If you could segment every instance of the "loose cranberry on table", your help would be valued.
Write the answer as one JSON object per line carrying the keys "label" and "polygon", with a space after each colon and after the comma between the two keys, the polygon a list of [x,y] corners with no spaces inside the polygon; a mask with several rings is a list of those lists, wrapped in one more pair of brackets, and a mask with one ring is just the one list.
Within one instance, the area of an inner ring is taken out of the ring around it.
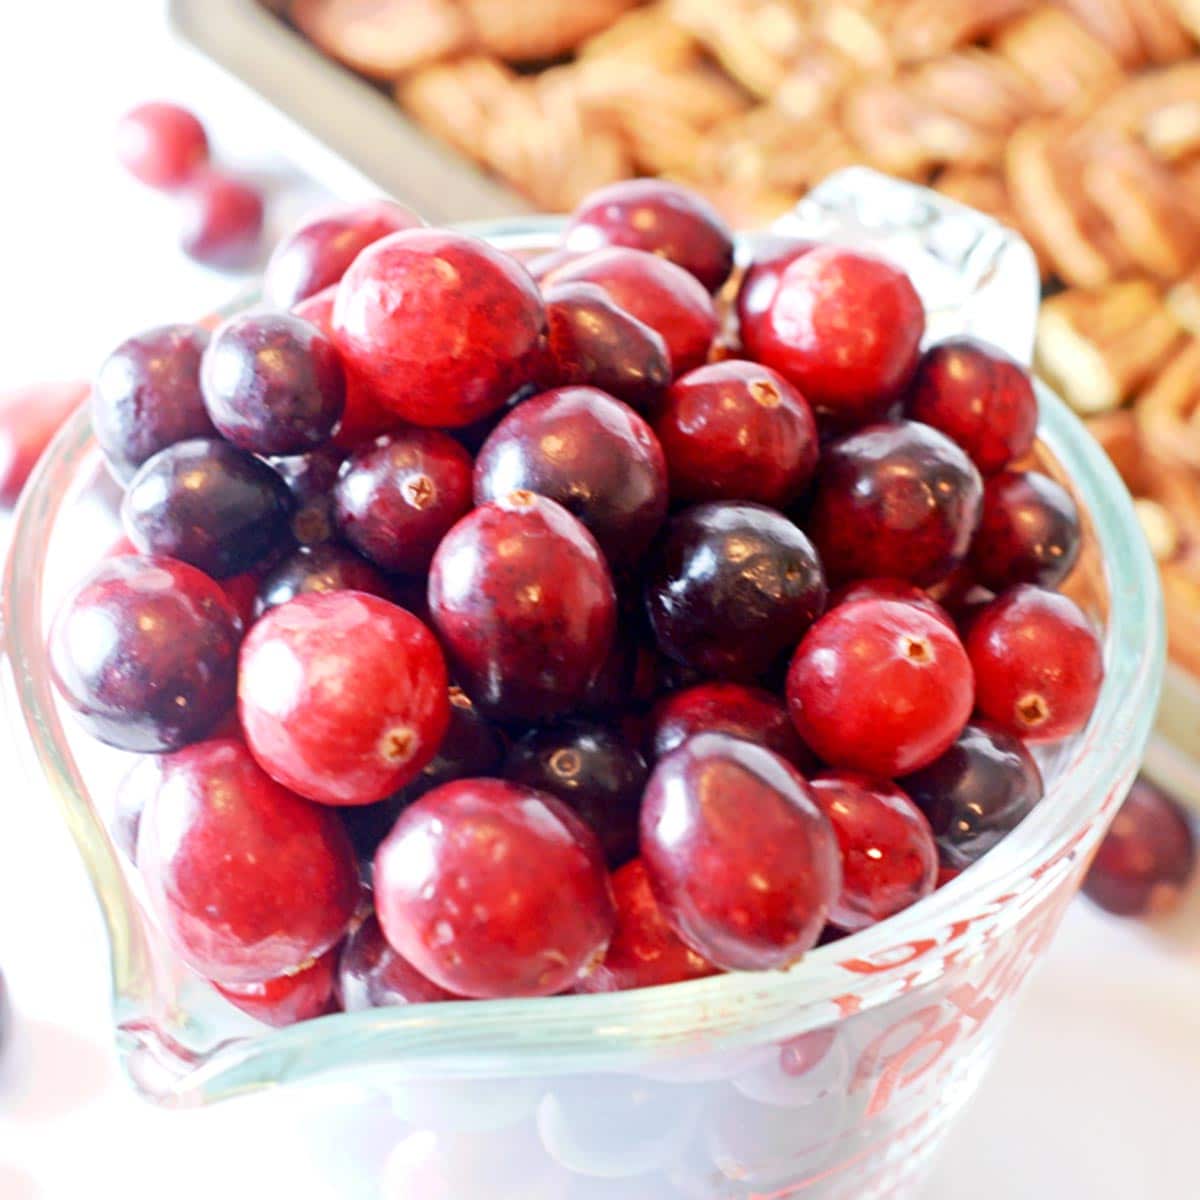
{"label": "loose cranberry on table", "polygon": [[668,924],[686,944],[716,966],[728,969],[776,969],[789,966],[815,945],[842,884],[838,847],[832,827],[815,802],[808,782],[782,758],[759,746],[724,734],[704,733],[690,739],[656,765],[644,794],[641,818],[641,855],[652,890]]}
{"label": "loose cranberry on table", "polygon": [[296,970],[326,952],[343,936],[359,901],[359,882],[353,852],[336,814],[293,795],[263,772],[240,741],[220,738],[185,749],[163,761],[158,789],[150,795],[140,821],[137,861],[152,907],[181,957],[204,977],[225,984],[241,985],[265,982]]}
{"label": "loose cranberry on table", "polygon": [[907,602],[867,599],[841,605],[818,621],[799,644],[788,671],[787,694],[790,713],[801,736],[820,758],[831,765],[887,778],[910,772],[933,761],[956,740],[972,712],[974,687],[970,662],[955,632],[942,620]]}
{"label": "loose cranberry on table", "polygon": [[88,396],[87,382],[42,382],[0,392],[0,505],[14,505],[41,455],[61,427]]}
{"label": "loose cranberry on table", "polygon": [[938,582],[963,561],[980,519],[983,487],[979,473],[963,451],[938,431],[914,421],[871,425],[831,444],[821,457],[807,527],[831,579],[838,580],[884,576],[905,579],[923,586]]}
{"label": "loose cranberry on table", "polygon": [[216,990],[237,1008],[260,1021],[274,1027],[284,1027],[337,1010],[334,995],[335,975],[339,952],[335,946],[310,963],[291,973],[264,981],[238,984],[214,984]]}
{"label": "loose cranberry on table", "polygon": [[950,628],[955,629],[954,620],[948,611],[925,591],[906,580],[884,577],[857,579],[845,584],[831,592],[827,606],[829,610],[862,599],[903,601],[912,604],[940,620]]}
{"label": "loose cranberry on table", "polygon": [[616,600],[610,573],[596,542],[580,522],[553,501],[523,490],[479,507],[458,522],[441,543],[429,571],[429,603],[432,620],[454,666],[457,680],[484,712],[509,720],[538,720],[564,713],[579,704],[606,661],[614,638]]}
{"label": "loose cranberry on table", "polygon": [[209,150],[208,141],[203,125],[189,110],[168,102],[147,102],[134,107],[121,118],[116,129],[116,154],[122,165],[141,182],[155,188],[172,189],[185,183],[208,162]]}
{"label": "loose cranberry on table", "polygon": [[1079,607],[1067,597],[1028,584],[1009,590],[984,607],[973,619],[965,643],[976,678],[976,702],[981,715],[1026,741],[1049,742],[1082,730],[1092,713],[1104,676],[1103,651],[1097,634]]}
{"label": "loose cranberry on table", "polygon": [[98,740],[125,750],[152,753],[175,749],[206,736],[233,706],[241,622],[218,584],[196,569],[173,559],[124,556],[105,560],[76,587],[60,608],[50,634],[50,661],[54,680],[64,700],[87,730]]}
{"label": "loose cranberry on table", "polygon": [[390,946],[383,934],[376,917],[372,914],[349,936],[341,952],[337,972],[336,987],[341,1006],[348,1013],[380,1007],[462,999],[423,976]]}
{"label": "loose cranberry on table", "polygon": [[185,253],[202,264],[222,269],[241,270],[250,267],[258,256],[264,219],[264,204],[261,192],[254,185],[211,171],[207,171],[189,182],[177,198],[180,244]]}
{"label": "loose cranberry on table", "polygon": [[807,402],[796,389],[770,368],[735,359],[703,366],[675,381],[659,406],[654,424],[668,467],[673,501],[746,500],[784,509],[797,500],[808,485],[818,460],[817,426]]}
{"label": "loose cranberry on table", "polygon": [[386,600],[357,591],[304,594],[267,612],[250,631],[241,651],[238,687],[239,711],[248,746],[269,775],[306,798],[333,805],[366,804],[381,800],[415,778],[436,751],[449,722],[446,669],[441,651],[431,632],[411,614]]}
{"label": "loose cranberry on table", "polygon": [[318,545],[300,547],[281,562],[258,584],[254,607],[255,618],[302,595],[349,591],[363,592],[385,599],[392,600],[393,590],[388,580],[373,566],[353,551],[337,543],[328,542]]}
{"label": "loose cranberry on table", "polygon": [[667,469],[657,438],[644,420],[628,406],[593,387],[563,387],[526,399],[503,419],[484,444],[477,457],[474,472],[474,495],[476,504],[498,499],[517,490],[531,491],[556,501],[579,519],[592,534],[615,571],[638,562],[666,517],[668,501]]}
{"label": "loose cranberry on table", "polygon": [[435,788],[406,810],[377,853],[374,876],[377,914],[388,942],[425,977],[458,995],[479,998],[551,995],[569,988],[601,959],[612,935],[616,914],[599,840],[569,808],[551,795],[510,782],[493,779],[468,779]]}
{"label": "loose cranberry on table", "polygon": [[797,258],[813,248],[814,243],[804,240],[778,236],[767,236],[756,244],[753,257],[742,276],[735,302],[735,307],[742,344],[752,358],[759,357],[755,337],[760,328],[759,321],[772,302],[783,271]]}

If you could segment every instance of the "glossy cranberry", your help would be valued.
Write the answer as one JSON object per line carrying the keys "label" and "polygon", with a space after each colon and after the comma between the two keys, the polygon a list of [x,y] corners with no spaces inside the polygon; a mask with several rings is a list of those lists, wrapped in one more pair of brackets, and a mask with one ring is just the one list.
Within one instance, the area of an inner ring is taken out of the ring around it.
{"label": "glossy cranberry", "polygon": [[910,421],[869,426],[830,445],[822,457],[807,527],[831,578],[840,580],[885,576],[904,579],[925,586],[942,578],[964,560],[981,514],[983,485],[977,469],[955,444],[932,428]]}
{"label": "glossy cranberry", "polygon": [[449,725],[436,753],[417,778],[404,791],[405,800],[410,801],[444,783],[473,776],[500,776],[507,749],[505,737],[481,715],[465,692],[455,685],[449,689],[450,717]]}
{"label": "glossy cranberry", "polygon": [[775,369],[797,386],[817,411],[836,426],[851,427],[879,419],[902,394],[917,366],[925,318],[920,298],[905,273],[875,256],[835,246],[816,246],[797,256],[779,272],[777,285],[763,312],[743,325],[742,333],[752,356]]}
{"label": "glossy cranberry", "polygon": [[1183,891],[1196,873],[1196,845],[1188,815],[1168,795],[1139,777],[1113,821],[1094,858],[1083,884],[1084,893],[1106,911],[1122,916],[1156,915],[1177,908]]}
{"label": "glossy cranberry", "polygon": [[168,325],[152,329],[125,341],[107,357],[97,374],[91,399],[92,427],[112,473],[120,482],[127,482],[147,459],[166,447],[190,438],[216,435],[200,389],[200,359],[211,338],[207,330],[192,325]]}
{"label": "glossy cranberry", "polygon": [[88,396],[89,388],[85,382],[47,382],[11,389],[0,390],[0,505],[13,505],[42,454],[59,429]]}
{"label": "glossy cranberry", "polygon": [[584,282],[567,282],[545,289],[548,324],[549,371],[556,385],[590,385],[616,397],[645,415],[671,380],[671,361],[663,336],[621,308],[597,285]]}
{"label": "glossy cranberry", "polygon": [[449,435],[436,431],[410,427],[384,436],[352,454],[334,491],[336,517],[341,534],[364,555],[388,571],[418,573],[426,570],[439,543],[452,526],[472,508],[472,463],[469,454]]}
{"label": "glossy cranberry", "polygon": [[429,1003],[461,999],[423,976],[390,946],[383,934],[376,917],[372,914],[348,938],[342,951],[337,974],[337,988],[342,1008],[349,1013],[373,1008],[398,1005]]}
{"label": "glossy cranberry", "polygon": [[338,289],[334,311],[334,335],[351,371],[357,371],[381,403],[402,418],[419,426],[463,426],[493,411],[542,368],[546,317],[541,298],[531,278],[513,258],[475,238],[447,230],[417,229],[393,234],[367,247],[354,261]]}
{"label": "glossy cranberry", "polygon": [[289,308],[340,281],[353,261],[365,247],[392,233],[422,225],[421,219],[408,208],[389,200],[379,200],[362,204],[337,206],[307,219],[278,241],[265,270],[263,288],[267,301],[278,308]]}
{"label": "glossy cranberry", "polygon": [[817,776],[810,785],[816,802],[832,824],[840,848],[843,880],[841,893],[829,913],[831,923],[851,933],[865,929],[911,906],[935,890],[938,867],[938,852],[928,820],[907,795],[891,782],[850,771],[830,771]]}
{"label": "glossy cranberry", "polygon": [[753,258],[743,274],[738,290],[735,305],[742,344],[751,358],[759,358],[759,349],[756,338],[762,327],[762,319],[773,299],[783,272],[798,257],[813,248],[814,243],[804,240],[778,236],[767,236],[757,242]]}
{"label": "glossy cranberry", "polygon": [[324,953],[342,937],[359,901],[359,882],[352,849],[336,815],[295,796],[263,773],[240,740],[218,739],[183,750],[163,762],[158,790],[150,795],[140,821],[137,862],[156,916],[185,962],[210,980],[237,985],[263,982],[291,972]]}
{"label": "glossy cranberry", "polygon": [[577,816],[556,798],[518,784],[492,779],[471,779],[450,783],[431,791],[406,810],[378,852],[375,867],[376,909],[388,942],[423,975],[457,994],[476,998],[550,995],[568,988],[601,959],[615,927],[613,901],[599,841]]}
{"label": "glossy cranberry", "polygon": [[388,581],[369,563],[353,551],[339,544],[327,542],[320,545],[299,547],[267,575],[258,588],[255,609],[256,617],[301,595],[349,591],[363,592],[388,600],[392,599],[392,589]]}
{"label": "glossy cranberry", "polygon": [[57,614],[50,636],[51,668],[60,693],[87,730],[99,740],[127,751],[154,752],[176,749],[205,736],[233,706],[241,623],[218,584],[192,567],[170,559],[124,556],[103,561],[68,597]]}
{"label": "glossy cranberry", "polygon": [[973,686],[971,666],[956,633],[942,620],[905,601],[860,600],[835,608],[813,626],[797,649],[787,674],[788,709],[800,734],[821,759],[834,766],[891,778],[932,762],[956,740],[972,712]]}
{"label": "glossy cranberry", "polygon": [[258,256],[264,219],[264,204],[261,192],[252,185],[209,170],[192,180],[178,197],[180,244],[185,253],[199,262],[216,268],[238,270],[249,268]]}
{"label": "glossy cranberry", "polygon": [[177,105],[165,102],[148,102],[134,107],[121,118],[116,127],[116,154],[122,165],[141,182],[155,188],[171,189],[184,183],[208,161],[209,145],[203,125],[191,112]]}
{"label": "glossy cranberry", "polygon": [[257,616],[256,606],[258,593],[262,578],[258,571],[248,571],[219,581],[221,588],[241,621],[244,629],[248,629],[253,623]]}
{"label": "glossy cranberry", "polygon": [[563,246],[569,252],[588,252],[607,246],[624,246],[661,256],[694,275],[711,292],[716,292],[732,272],[734,257],[733,237],[724,219],[708,201],[692,190],[660,179],[636,179],[617,182],[592,192],[574,212],[564,233]]}
{"label": "glossy cranberry", "polygon": [[122,508],[123,523],[128,536],[141,551],[179,558],[218,578],[238,574],[259,563],[287,537],[293,501],[285,483],[267,464],[219,439],[196,438],[169,446],[145,462],[130,483]]}
{"label": "glossy cranberry", "polygon": [[158,755],[145,755],[137,758],[119,782],[115,793],[109,828],[112,840],[131,862],[136,862],[136,850],[141,816],[149,797],[159,787],[163,757]]}
{"label": "glossy cranberry", "polygon": [[434,635],[410,613],[378,597],[355,591],[304,594],[264,614],[246,639],[242,649],[238,686],[240,719],[254,757],[277,780],[305,797],[327,804],[364,804],[379,801],[416,777],[436,751],[450,721],[445,665]]}
{"label": "glossy cranberry", "polygon": [[609,571],[593,538],[577,520],[554,502],[523,490],[477,508],[454,527],[439,546],[429,573],[429,602],[432,619],[466,692],[487,712],[509,720],[536,720],[563,713],[579,703],[605,662],[613,643],[616,601]]}
{"label": "glossy cranberry", "polygon": [[978,582],[996,593],[1016,584],[1029,583],[1052,589],[1067,578],[1077,559],[1082,539],[1078,512],[1070,493],[1051,478],[1038,472],[1003,471],[989,479],[985,489],[981,522],[972,543],[970,565]]}
{"label": "glossy cranberry", "polygon": [[940,620],[950,628],[956,628],[952,616],[924,590],[905,580],[882,577],[853,580],[834,590],[830,595],[827,608],[831,610],[840,605],[863,599],[901,601],[912,604]]}
{"label": "glossy cranberry", "polygon": [[548,287],[570,282],[589,282],[600,286],[618,306],[660,334],[668,348],[673,374],[678,376],[704,363],[718,330],[718,319],[711,297],[691,274],[662,258],[639,250],[611,246],[571,261],[551,272],[544,281]]}
{"label": "glossy cranberry", "polygon": [[346,453],[334,444],[327,444],[306,454],[269,458],[269,463],[285,482],[295,501],[295,507],[290,524],[293,538],[300,546],[314,546],[331,540],[336,534],[332,493]]}
{"label": "glossy cranberry", "polygon": [[250,983],[214,985],[217,991],[236,1007],[258,1020],[273,1027],[283,1027],[320,1016],[336,1010],[334,987],[339,950],[335,947],[296,971],[273,979]]}
{"label": "glossy cranberry", "polygon": [[649,703],[658,691],[658,665],[660,656],[641,629],[634,627],[622,620],[607,658],[585,693],[579,707],[581,711],[595,714],[618,713]]}
{"label": "glossy cranberry", "polygon": [[842,884],[837,846],[831,825],[820,811],[804,778],[780,757],[759,746],[721,733],[697,734],[656,765],[645,793],[641,817],[641,853],[652,890],[669,925],[692,949],[717,966],[729,969],[776,969],[789,966],[815,945]]}
{"label": "glossy cranberry", "polygon": [[672,519],[651,560],[646,573],[646,605],[657,641],[666,654],[709,675],[750,681],[764,673],[793,648],[824,607],[827,592],[822,567],[808,538],[786,517],[756,504],[722,502],[696,505]]}
{"label": "glossy cranberry", "polygon": [[817,462],[818,446],[816,423],[805,400],[792,386],[771,369],[738,359],[703,366],[675,381],[659,409],[654,425],[669,469],[671,495],[675,501],[748,500],[783,509],[795,501],[807,486]]}
{"label": "glossy cranberry", "polygon": [[667,473],[662,451],[652,430],[634,410],[593,387],[558,388],[524,401],[500,423],[481,449],[475,464],[474,493],[477,504],[497,500],[516,490],[528,490],[557,501],[588,528],[615,569],[638,562],[667,515]]}
{"label": "glossy cranberry", "polygon": [[933,829],[942,865],[961,870],[979,859],[1022,821],[1043,796],[1043,783],[1037,765],[1020,740],[985,721],[968,724],[950,748],[930,764],[900,780],[900,785],[924,813]]}
{"label": "glossy cranberry", "polygon": [[1031,451],[1036,434],[1038,407],[1029,372],[997,347],[965,337],[936,344],[923,354],[905,410],[908,416],[939,429],[962,447],[986,477]]}
{"label": "glossy cranberry", "polygon": [[1021,585],[1001,595],[974,618],[965,643],[976,678],[976,703],[981,714],[1025,741],[1049,742],[1081,730],[1091,715],[1105,674],[1100,640],[1080,608],[1067,597],[1029,585]]}

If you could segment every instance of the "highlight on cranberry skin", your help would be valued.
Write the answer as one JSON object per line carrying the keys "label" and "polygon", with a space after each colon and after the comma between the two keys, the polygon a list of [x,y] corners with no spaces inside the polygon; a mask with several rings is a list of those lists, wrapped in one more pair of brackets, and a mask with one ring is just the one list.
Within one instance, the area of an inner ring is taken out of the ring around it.
{"label": "highlight on cranberry skin", "polygon": [[186,108],[167,102],[147,102],[134,107],[119,120],[115,133],[115,148],[118,159],[129,172],[146,185],[162,189],[173,189],[185,183],[207,163],[209,154],[207,135],[201,122]]}

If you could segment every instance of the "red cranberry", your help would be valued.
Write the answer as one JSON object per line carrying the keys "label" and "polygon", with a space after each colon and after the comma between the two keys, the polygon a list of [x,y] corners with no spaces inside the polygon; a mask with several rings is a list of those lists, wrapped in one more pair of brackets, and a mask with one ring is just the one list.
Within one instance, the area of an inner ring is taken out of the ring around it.
{"label": "red cranberry", "polygon": [[254,758],[276,779],[305,797],[327,804],[364,804],[382,799],[416,777],[437,749],[449,721],[445,665],[434,635],[410,613],[382,599],[358,591],[304,594],[264,614],[247,638],[242,649],[239,678],[239,713]]}
{"label": "red cranberry", "polygon": [[763,311],[743,325],[743,337],[752,355],[793,382],[817,411],[839,427],[857,426],[881,418],[902,393],[916,369],[925,322],[921,300],[905,273],[872,255],[834,246],[816,246],[795,257],[781,269],[774,292]]}
{"label": "red cranberry", "polygon": [[221,587],[231,605],[241,621],[244,629],[248,629],[257,617],[256,604],[262,577],[257,571],[248,571],[219,581]]}
{"label": "red cranberry", "polygon": [[939,429],[962,447],[986,477],[1031,451],[1036,434],[1038,404],[1028,371],[996,347],[965,337],[934,345],[922,357],[905,410],[908,416]]}
{"label": "red cranberry", "polygon": [[123,116],[116,127],[116,153],[121,164],[141,182],[155,188],[173,189],[184,183],[208,161],[208,141],[203,125],[191,112],[177,105],[165,102],[149,102],[136,106]]}
{"label": "red cranberry", "polygon": [[603,956],[614,927],[613,902],[599,842],[576,815],[556,798],[514,783],[486,778],[452,782],[430,792],[405,811],[377,854],[375,869],[376,907],[387,941],[422,974],[456,994],[478,998],[550,995],[570,987]]}
{"label": "red cranberry", "polygon": [[302,595],[350,591],[364,592],[385,599],[392,599],[392,590],[388,581],[370,564],[351,550],[338,544],[328,542],[320,545],[300,547],[270,572],[258,588],[254,615],[259,616]]}
{"label": "red cranberry", "polygon": [[615,628],[615,592],[600,549],[585,528],[555,502],[522,490],[503,499],[483,505],[461,520],[445,537],[434,558],[429,575],[429,602],[432,619],[457,669],[457,678],[478,705],[509,720],[535,720],[565,712],[580,702],[609,655]]}
{"label": "red cranberry", "polygon": [[215,984],[216,990],[233,1005],[261,1022],[274,1027],[283,1027],[320,1016],[336,1010],[333,993],[339,950],[335,947],[296,971],[265,981],[235,984]]}
{"label": "red cranberry", "polygon": [[58,612],[50,637],[51,666],[56,683],[64,699],[92,735],[107,744],[137,752],[173,750],[204,737],[233,706],[240,622],[219,585],[192,567],[170,559],[124,556],[104,561],[72,592]]}
{"label": "red cranberry", "polygon": [[1018,825],[1043,796],[1043,783],[1038,767],[1021,741],[984,721],[967,725],[953,745],[933,762],[899,782],[924,813],[934,832],[942,865],[961,870],[975,862]]}
{"label": "red cranberry", "polygon": [[588,252],[607,246],[624,246],[658,255],[693,274],[711,292],[716,292],[732,272],[734,257],[733,237],[723,218],[708,201],[697,193],[673,183],[652,179],[636,179],[617,182],[592,192],[574,212],[564,234],[563,245],[568,252]]}
{"label": "red cranberry", "polygon": [[1182,892],[1196,872],[1196,846],[1188,816],[1171,798],[1145,780],[1139,777],[1113,821],[1092,862],[1083,885],[1084,894],[1107,911],[1123,917],[1162,914],[1178,906]]}
{"label": "red cranberry", "polygon": [[1054,480],[1038,472],[1003,471],[989,479],[985,488],[981,521],[972,544],[970,564],[978,583],[996,592],[1019,583],[1031,583],[1053,589],[1069,575],[1079,555],[1081,532],[1077,508],[1070,494]]}
{"label": "red cranberry", "polygon": [[576,990],[589,993],[610,992],[662,985],[707,977],[718,973],[718,968],[689,947],[674,933],[664,918],[651,889],[644,864],[640,859],[635,859],[614,873],[611,881],[616,907],[616,928],[604,958],[596,968],[581,979]]}
{"label": "red cranberry", "polygon": [[669,656],[712,675],[750,681],[766,672],[793,647],[825,606],[826,592],[823,570],[811,543],[795,525],[779,513],[755,504],[720,502],[693,506],[671,520],[647,570],[646,604],[658,644]]}
{"label": "red cranberry", "polygon": [[615,569],[638,561],[662,524],[667,512],[667,473],[662,451],[652,430],[631,408],[592,387],[570,387],[551,390],[521,403],[497,427],[481,449],[475,464],[474,491],[476,503],[496,500],[516,490],[528,490],[557,501],[588,528]]}
{"label": "red cranberry", "polygon": [[568,282],[589,282],[599,285],[617,305],[661,335],[668,349],[673,373],[677,376],[691,370],[705,362],[718,329],[718,319],[711,297],[691,274],[667,260],[642,251],[621,247],[609,247],[567,263],[546,276],[546,285],[553,286]]}
{"label": "red cranberry", "polygon": [[835,766],[889,778],[912,771],[934,760],[950,746],[962,730],[972,710],[973,688],[971,665],[955,632],[942,620],[905,601],[861,600],[835,608],[813,626],[797,649],[788,674],[787,691],[790,714],[800,734],[821,759]]}
{"label": "red cranberry", "polygon": [[789,237],[767,236],[759,241],[755,248],[754,256],[742,276],[735,303],[742,343],[751,358],[758,358],[760,353],[755,337],[762,327],[762,319],[773,299],[783,272],[795,259],[813,248],[814,243]]}
{"label": "red cranberry", "polygon": [[264,217],[263,195],[256,187],[210,170],[192,181],[179,196],[180,244],[185,253],[203,264],[223,269],[243,269],[249,267],[258,256]]}
{"label": "red cranberry", "polygon": [[472,459],[451,436],[434,430],[407,428],[385,436],[355,452],[349,459],[334,492],[337,522],[343,536],[367,557],[388,571],[419,573],[426,570],[439,543],[452,526],[472,508]]}
{"label": "red cranberry", "polygon": [[880,600],[896,600],[912,604],[940,620],[950,628],[955,629],[954,620],[946,610],[925,591],[906,580],[884,577],[854,580],[832,591],[827,608],[831,610],[840,605],[863,599]]}
{"label": "red cranberry", "polygon": [[389,200],[379,200],[361,204],[335,207],[307,219],[280,240],[273,251],[264,273],[263,290],[268,302],[279,308],[289,308],[339,282],[353,261],[365,247],[392,233],[422,225],[421,219],[408,208]]}
{"label": "red cranberry", "polygon": [[209,979],[235,985],[263,982],[291,972],[324,953],[342,937],[359,901],[359,884],[352,849],[336,815],[293,795],[261,771],[241,741],[221,738],[183,750],[163,762],[159,788],[149,797],[140,822],[137,861],[151,902],[162,925],[186,963]]}
{"label": "red cranberry", "polygon": [[840,580],[884,576],[906,579],[924,586],[936,582],[963,561],[980,518],[983,488],[979,473],[964,453],[944,435],[914,421],[869,426],[832,444],[822,457],[808,527],[830,577]]}
{"label": "red cranberry", "polygon": [[85,382],[47,382],[0,392],[0,504],[13,505],[42,454],[59,429],[87,397],[89,389]]}
{"label": "red cranberry", "polygon": [[641,851],[649,881],[667,922],[692,949],[717,966],[729,969],[777,969],[789,966],[815,945],[842,884],[836,838],[803,777],[780,757],[759,746],[723,734],[707,733],[694,736],[656,765],[645,793],[641,817]]}
{"label": "red cranberry", "polygon": [[436,753],[414,781],[405,788],[404,799],[410,801],[444,783],[473,776],[499,776],[505,759],[506,742],[502,734],[481,716],[471,700],[461,688],[453,685],[449,690],[450,718],[448,727]]}
{"label": "red cranberry", "polygon": [[654,424],[669,468],[671,496],[676,500],[748,500],[783,509],[798,499],[807,485],[817,464],[818,447],[816,423],[804,398],[771,369],[736,359],[701,367],[675,381],[660,408]]}
{"label": "red cranberry", "polygon": [[862,930],[911,906],[935,890],[939,857],[930,826],[920,809],[895,784],[851,771],[829,771],[820,775],[810,783],[815,801],[833,825],[841,855],[843,887],[828,916],[831,923],[849,932]]}
{"label": "red cranberry", "polygon": [[1056,740],[1081,730],[1092,713],[1104,676],[1103,655],[1099,639],[1082,611],[1067,597],[1029,585],[1020,585],[992,601],[973,620],[965,643],[976,678],[976,703],[981,714],[1025,741],[1044,742]]}
{"label": "red cranberry", "polygon": [[186,439],[216,435],[200,389],[200,360],[211,335],[198,326],[167,324],[126,340],[109,355],[97,374],[91,400],[92,427],[112,473],[120,482],[127,482],[147,459],[162,449]]}
{"label": "red cranberry", "polygon": [[348,938],[342,951],[338,969],[337,988],[342,1008],[348,1012],[362,1011],[376,1007],[437,1002],[460,999],[423,976],[391,947],[383,935],[376,917],[372,914]]}
{"label": "red cranberry", "polygon": [[196,438],[167,447],[145,462],[130,483],[121,509],[126,532],[140,550],[181,559],[218,578],[238,574],[259,563],[287,537],[293,502],[285,483],[267,464],[219,439]]}
{"label": "red cranberry", "polygon": [[658,653],[642,636],[640,630],[619,627],[608,656],[585,693],[580,705],[580,710],[592,713],[606,713],[623,712],[631,706],[646,705],[654,696],[658,687]]}
{"label": "red cranberry", "polygon": [[407,421],[424,426],[462,426],[495,410],[541,369],[546,318],[540,295],[531,278],[513,258],[473,237],[446,230],[416,229],[393,234],[367,247],[349,268],[338,290],[334,310],[334,335],[352,373],[356,371],[382,404]]}
{"label": "red cranberry", "polygon": [[613,729],[593,721],[573,720],[527,732],[511,747],[503,767],[506,779],[552,794],[570,807],[598,836],[610,867],[617,867],[637,854],[638,812],[648,772],[644,758]]}

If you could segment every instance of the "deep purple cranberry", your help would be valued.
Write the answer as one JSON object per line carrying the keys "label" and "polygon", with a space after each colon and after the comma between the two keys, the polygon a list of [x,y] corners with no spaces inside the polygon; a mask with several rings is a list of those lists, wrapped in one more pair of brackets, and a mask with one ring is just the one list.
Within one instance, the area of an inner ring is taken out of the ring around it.
{"label": "deep purple cranberry", "polygon": [[299,595],[316,592],[361,591],[387,599],[392,599],[392,587],[379,571],[355,552],[337,543],[328,542],[314,546],[302,546],[286,558],[267,575],[260,586],[255,605],[256,618],[272,608],[290,601]]}
{"label": "deep purple cranberry", "polygon": [[288,486],[296,505],[291,520],[292,534],[299,545],[315,545],[331,540],[336,530],[332,492],[346,453],[334,444],[329,444],[302,455],[270,458],[270,464]]}
{"label": "deep purple cranberry", "polygon": [[338,967],[337,990],[342,1008],[347,1012],[363,1011],[371,1008],[461,999],[423,976],[390,946],[383,934],[376,917],[372,914],[348,938],[342,950]]}
{"label": "deep purple cranberry", "polygon": [[742,276],[736,300],[736,308],[743,344],[751,357],[757,357],[753,339],[757,321],[767,310],[778,286],[781,274],[791,262],[813,248],[814,243],[789,237],[767,236],[756,242],[753,258]]}
{"label": "deep purple cranberry", "polygon": [[502,733],[484,718],[464,691],[458,685],[449,688],[450,722],[437,752],[418,777],[405,788],[404,797],[409,802],[435,787],[455,780],[476,776],[494,776],[499,774],[505,759],[506,741]]}

